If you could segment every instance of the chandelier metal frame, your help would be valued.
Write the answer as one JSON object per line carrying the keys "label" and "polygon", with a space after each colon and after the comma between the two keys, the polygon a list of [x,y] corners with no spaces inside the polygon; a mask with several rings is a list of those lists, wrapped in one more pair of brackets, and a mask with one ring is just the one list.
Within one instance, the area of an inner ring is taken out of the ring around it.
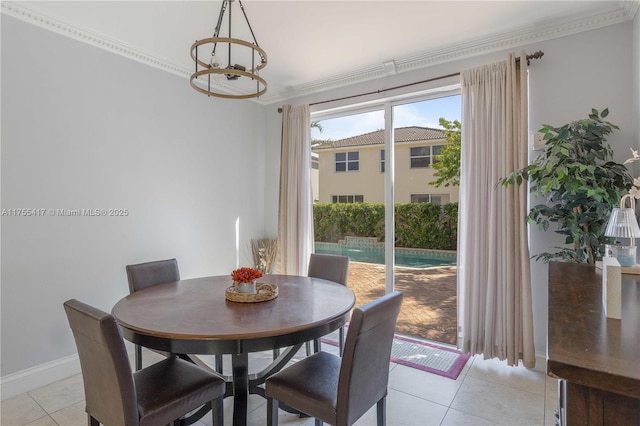
{"label": "chandelier metal frame", "polygon": [[[259,46],[241,0],[237,0],[247,25],[253,38],[254,43],[231,37],[232,21],[231,3],[236,0],[223,0],[214,33],[213,37],[197,40],[191,47],[191,57],[195,63],[195,71],[190,78],[190,85],[199,92],[211,96],[229,99],[247,99],[262,96],[267,90],[267,81],[258,74],[267,64],[267,53]],[[246,77],[256,81],[256,91],[244,94],[238,94],[222,93],[210,79],[225,76],[228,81],[233,81],[242,77]],[[237,64],[233,64],[232,57],[232,46],[251,49],[251,68]],[[228,65],[223,69],[217,61],[216,54],[219,44],[228,46]],[[209,45],[211,49],[211,58],[207,63],[198,57],[198,48]],[[225,14],[228,8],[228,37],[220,37],[220,32]],[[196,84],[195,80],[201,77],[207,77],[206,88]],[[259,58],[259,62],[256,66],[256,58]]]}

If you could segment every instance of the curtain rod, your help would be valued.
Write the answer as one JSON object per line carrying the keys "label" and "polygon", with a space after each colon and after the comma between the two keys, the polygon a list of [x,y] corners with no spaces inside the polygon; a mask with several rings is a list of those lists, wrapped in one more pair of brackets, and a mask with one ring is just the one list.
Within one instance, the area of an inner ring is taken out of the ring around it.
{"label": "curtain rod", "polygon": [[[450,74],[436,77],[411,83],[409,83],[384,89],[353,95],[327,100],[317,102],[308,104],[311,106],[337,101],[360,97],[369,95],[382,93],[384,92],[398,89],[426,83],[460,75],[460,72]],[[532,59],[540,59],[544,55],[544,51],[538,51],[530,55],[526,55],[527,65],[529,65]],[[281,113],[283,108],[278,108],[278,112]],[[520,58],[516,58],[516,62],[520,62]]]}

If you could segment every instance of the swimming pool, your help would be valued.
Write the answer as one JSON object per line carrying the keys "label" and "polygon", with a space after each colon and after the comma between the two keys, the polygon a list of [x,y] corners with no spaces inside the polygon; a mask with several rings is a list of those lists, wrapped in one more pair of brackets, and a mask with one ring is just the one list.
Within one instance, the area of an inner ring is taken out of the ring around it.
{"label": "swimming pool", "polygon": [[[397,248],[395,251],[395,262],[396,266],[423,268],[437,266],[456,266],[456,256],[455,252],[447,252],[430,250]],[[348,256],[352,261],[359,262],[381,264],[385,264],[384,252],[384,248],[361,248],[349,247],[337,244],[315,242],[315,252],[322,254],[336,254]]]}

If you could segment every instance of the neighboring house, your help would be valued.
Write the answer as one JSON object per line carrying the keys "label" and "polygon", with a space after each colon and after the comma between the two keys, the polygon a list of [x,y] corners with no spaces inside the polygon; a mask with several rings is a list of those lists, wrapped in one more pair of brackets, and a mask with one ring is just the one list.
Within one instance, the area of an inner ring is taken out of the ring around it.
{"label": "neighboring house", "polygon": [[[384,176],[386,165],[386,159],[384,147],[384,130],[376,131],[312,147],[313,153],[318,155],[318,186],[314,185],[313,202],[329,203],[348,202],[384,203]],[[434,174],[437,171],[430,166],[446,141],[444,133],[441,129],[413,126],[395,129],[395,201],[403,203],[416,202],[431,202],[441,204],[458,201],[459,188],[455,186],[437,188],[429,183],[435,180]]]}

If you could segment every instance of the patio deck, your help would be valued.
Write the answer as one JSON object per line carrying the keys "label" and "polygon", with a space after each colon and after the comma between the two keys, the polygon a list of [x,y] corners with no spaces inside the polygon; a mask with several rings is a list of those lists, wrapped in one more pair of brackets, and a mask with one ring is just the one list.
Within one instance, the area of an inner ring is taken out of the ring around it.
{"label": "patio deck", "polygon": [[[404,293],[404,299],[396,330],[398,334],[455,345],[457,324],[456,266],[439,266],[441,267],[421,268],[395,267],[396,289]],[[349,268],[348,286],[355,292],[357,306],[382,296],[385,288],[384,277],[384,265],[356,262],[351,261]]]}

